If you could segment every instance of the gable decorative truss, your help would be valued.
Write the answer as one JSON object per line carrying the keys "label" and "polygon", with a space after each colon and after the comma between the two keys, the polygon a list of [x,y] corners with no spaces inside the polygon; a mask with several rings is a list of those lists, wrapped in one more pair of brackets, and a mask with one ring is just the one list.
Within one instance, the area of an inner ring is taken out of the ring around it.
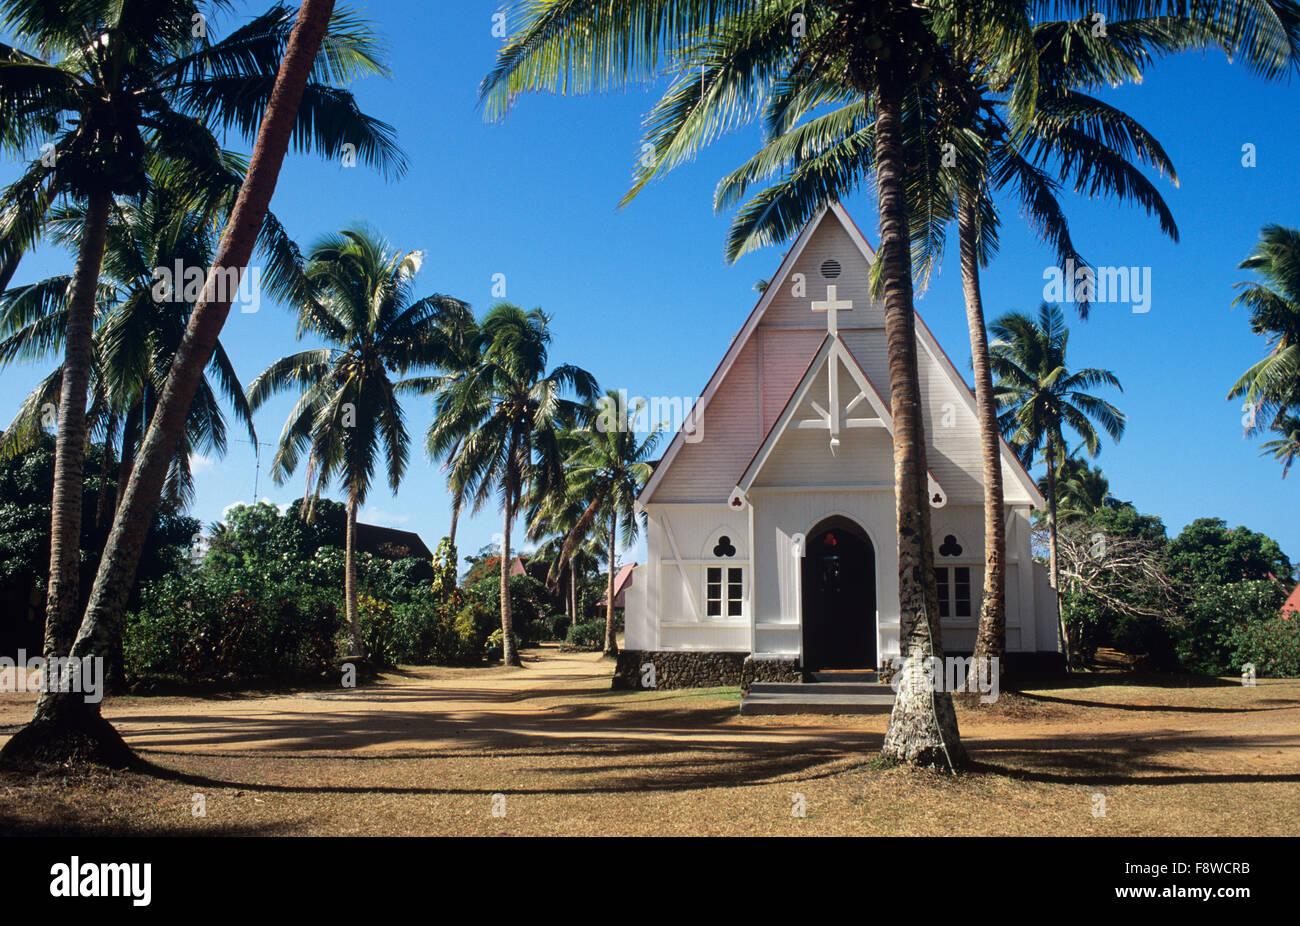
{"label": "gable decorative truss", "polygon": [[[854,356],[835,334],[828,333],[790,397],[742,474],[729,502],[738,509],[747,502],[748,493],[782,436],[789,428],[823,430],[829,432],[829,449],[832,454],[838,450],[840,429],[863,428],[882,428],[893,437],[892,417],[889,407]],[[947,501],[947,495],[932,474],[927,472],[929,498],[933,507],[943,507]],[[846,402],[841,401],[839,368],[847,372],[857,389],[857,394]],[[812,388],[824,368],[828,375],[828,396],[812,395]],[[864,415],[865,410],[873,412],[875,417]],[[819,400],[827,402],[825,408]]]}

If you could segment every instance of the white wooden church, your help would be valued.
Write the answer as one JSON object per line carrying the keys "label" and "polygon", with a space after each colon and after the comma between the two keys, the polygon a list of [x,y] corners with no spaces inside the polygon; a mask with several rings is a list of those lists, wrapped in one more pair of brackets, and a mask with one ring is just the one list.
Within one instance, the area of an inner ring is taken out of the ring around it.
{"label": "white wooden church", "polygon": [[[678,429],[638,501],[647,516],[648,559],[636,568],[627,596],[625,662],[629,670],[649,655],[710,662],[782,665],[790,671],[878,668],[898,654],[897,563],[889,385],[882,306],[868,296],[873,250],[841,205],[827,207],[804,228],[701,394],[693,414],[698,430]],[[981,599],[983,563],[981,464],[975,401],[971,389],[919,318],[918,351],[925,414],[934,541],[944,649],[950,653],[971,652]],[[1003,460],[1007,533],[1007,657],[1053,657],[1057,650],[1055,601],[1044,569],[1030,558],[1030,509],[1045,504],[1032,479],[1004,444]],[[705,672],[699,684],[736,681]],[[749,677],[773,677],[760,669]]]}

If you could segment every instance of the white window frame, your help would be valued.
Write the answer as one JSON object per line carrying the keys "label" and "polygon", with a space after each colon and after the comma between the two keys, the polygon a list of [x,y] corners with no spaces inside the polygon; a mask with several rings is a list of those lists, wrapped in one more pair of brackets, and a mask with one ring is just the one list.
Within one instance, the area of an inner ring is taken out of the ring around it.
{"label": "white window frame", "polygon": [[[957,558],[935,562],[936,586],[939,593],[940,613],[940,620],[955,623],[975,623],[978,619],[978,613],[983,591],[983,571],[982,564]],[[957,569],[969,569],[969,596],[970,614],[963,616],[957,614]],[[939,570],[947,571],[947,582],[939,583]],[[942,613],[944,606],[949,610],[948,616]],[[946,585],[947,595],[943,594]]]}
{"label": "white window frame", "polygon": [[[727,558],[717,558],[716,563],[711,563],[705,566],[704,575],[704,619],[708,621],[733,621],[745,619],[747,576],[745,566]],[[715,569],[720,571],[719,581],[715,583],[710,578],[710,572]],[[718,614],[710,614],[710,606],[715,603],[718,605]],[[733,582],[731,576],[732,571],[739,573],[739,582]],[[715,598],[710,591],[716,584],[719,594]],[[738,613],[730,613],[732,604],[737,605]],[[733,593],[733,586],[737,589]]]}

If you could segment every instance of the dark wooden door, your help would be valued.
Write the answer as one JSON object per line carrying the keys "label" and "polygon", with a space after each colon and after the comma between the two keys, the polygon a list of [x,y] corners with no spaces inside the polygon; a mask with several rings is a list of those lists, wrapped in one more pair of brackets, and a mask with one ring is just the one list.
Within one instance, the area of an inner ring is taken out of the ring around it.
{"label": "dark wooden door", "polygon": [[876,604],[874,554],[869,540],[863,535],[843,527],[818,529],[808,538],[802,568],[804,668],[810,671],[832,669],[876,669]]}

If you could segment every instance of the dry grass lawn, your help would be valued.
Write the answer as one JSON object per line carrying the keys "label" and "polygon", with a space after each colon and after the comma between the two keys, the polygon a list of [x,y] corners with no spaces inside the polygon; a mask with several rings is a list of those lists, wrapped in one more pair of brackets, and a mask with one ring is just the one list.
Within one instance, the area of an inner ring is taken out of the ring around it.
{"label": "dry grass lawn", "polygon": [[[1261,681],[1254,689],[1229,681],[1190,685],[1185,678],[1077,676],[1048,689],[1006,695],[993,707],[960,711],[961,735],[980,768],[956,778],[874,764],[887,716],[742,718],[737,714],[738,690],[611,692],[608,663],[596,655],[533,651],[524,669],[417,668],[394,673],[363,690],[196,698],[120,697],[104,711],[156,773],[0,774],[0,833],[356,835],[479,834],[701,834],[1300,835],[1300,681]],[[0,696],[0,741],[29,718],[33,695]],[[205,797],[206,817],[191,814],[195,794]],[[1093,816],[1096,794],[1105,795],[1105,816]],[[796,795],[802,795],[807,815],[794,815]]]}

